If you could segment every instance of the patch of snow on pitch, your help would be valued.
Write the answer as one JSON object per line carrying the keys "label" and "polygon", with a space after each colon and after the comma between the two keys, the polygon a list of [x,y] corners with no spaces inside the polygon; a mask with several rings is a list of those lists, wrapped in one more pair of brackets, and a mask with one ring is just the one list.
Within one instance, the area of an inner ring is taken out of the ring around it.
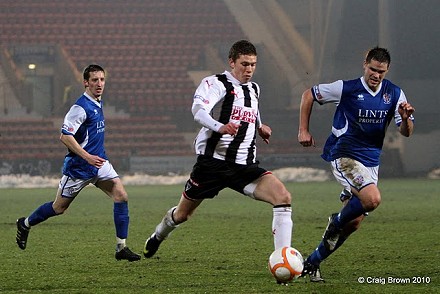
{"label": "patch of snow on pitch", "polygon": [[[24,174],[20,175],[6,175],[0,176],[0,188],[43,188],[50,187],[57,188],[60,178],[58,177],[53,177],[31,176]],[[283,168],[271,171],[283,182],[303,182],[326,181],[330,179],[329,174],[325,170],[301,167],[299,168]],[[157,175],[136,174],[132,175],[126,175],[121,178],[125,186],[136,185],[164,185],[185,184],[190,174],[182,175],[176,175],[172,174],[168,175]]]}
{"label": "patch of snow on pitch", "polygon": [[272,171],[282,182],[315,182],[326,181],[330,179],[330,176],[328,172],[324,170],[304,167],[297,168],[283,168]]}
{"label": "patch of snow on pitch", "polygon": [[20,175],[6,175],[0,176],[0,188],[36,188],[53,187],[57,188],[60,178],[54,178],[38,176],[32,176],[25,174]]}

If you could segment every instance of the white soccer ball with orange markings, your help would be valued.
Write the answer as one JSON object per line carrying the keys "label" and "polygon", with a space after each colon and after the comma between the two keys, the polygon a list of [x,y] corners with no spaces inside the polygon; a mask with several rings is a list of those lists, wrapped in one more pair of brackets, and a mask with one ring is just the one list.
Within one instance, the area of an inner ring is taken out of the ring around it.
{"label": "white soccer ball with orange markings", "polygon": [[270,270],[272,274],[278,282],[282,283],[286,283],[291,281],[297,278],[301,275],[303,268],[303,264],[304,260],[301,254],[297,249],[290,247],[283,247],[276,250],[270,255],[268,265]]}

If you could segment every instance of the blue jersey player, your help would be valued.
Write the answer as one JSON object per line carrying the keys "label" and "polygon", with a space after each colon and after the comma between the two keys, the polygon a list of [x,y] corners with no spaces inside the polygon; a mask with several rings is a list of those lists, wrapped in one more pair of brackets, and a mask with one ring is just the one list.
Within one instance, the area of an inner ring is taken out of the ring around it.
{"label": "blue jersey player", "polygon": [[132,252],[125,244],[128,233],[129,220],[128,203],[128,196],[118,175],[108,160],[104,147],[104,141],[105,123],[103,111],[103,104],[101,99],[106,81],[104,69],[98,65],[90,65],[84,69],[83,78],[85,89],[84,93],[69,110],[64,119],[60,139],[69,150],[64,160],[63,173],[59,185],[55,200],[42,205],[26,218],[22,217],[17,220],[17,230],[16,241],[20,249],[25,250],[30,228],[54,216],[62,214],[69,206],[82,189],[92,183],[114,200],[114,219],[117,241],[115,257],[117,260],[140,261],[140,255]]}
{"label": "blue jersey player", "polygon": [[390,61],[390,55],[387,49],[376,47],[368,51],[363,66],[364,72],[363,76],[357,79],[344,81],[340,80],[329,84],[317,84],[303,93],[300,108],[300,115],[298,139],[300,144],[305,147],[314,146],[315,142],[309,131],[309,123],[314,102],[320,104],[333,103],[337,105],[333,120],[332,131],[325,144],[322,157],[331,164],[332,171],[336,179],[343,187],[340,198],[343,203],[343,207],[340,212],[331,215],[321,243],[305,261],[303,275],[309,275],[311,282],[318,282],[323,281],[320,270],[320,263],[341,246],[351,233],[356,231],[367,213],[377,208],[381,201],[380,191],[377,186],[380,155],[386,131],[389,124],[393,119],[403,137],[409,137],[413,131],[413,116],[414,108],[408,103],[404,91],[388,80],[384,79],[389,69]]}

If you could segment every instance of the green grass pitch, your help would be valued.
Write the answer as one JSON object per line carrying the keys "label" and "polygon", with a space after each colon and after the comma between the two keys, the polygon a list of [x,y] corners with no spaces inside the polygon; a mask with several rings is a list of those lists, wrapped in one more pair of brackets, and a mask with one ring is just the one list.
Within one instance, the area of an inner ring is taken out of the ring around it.
{"label": "green grass pitch", "polygon": [[[163,244],[155,257],[132,263],[114,260],[113,203],[94,187],[86,188],[63,216],[53,218],[33,228],[29,236],[27,249],[23,252],[15,244],[15,219],[27,215],[39,205],[54,199],[55,189],[0,189],[0,234],[1,238],[0,261],[0,293],[303,293],[440,293],[440,180],[409,179],[381,181],[382,203],[363,223],[361,229],[352,236],[343,247],[332,255],[321,267],[326,283],[313,284],[306,279],[299,279],[287,286],[277,285],[267,269],[268,257],[273,250],[271,231],[272,210],[268,204],[251,200],[227,189],[214,199],[205,201],[188,222],[180,226]],[[286,185],[293,195],[294,223],[293,246],[307,256],[319,242],[329,214],[340,209],[338,198],[340,187],[334,181],[321,183],[290,183]],[[179,186],[139,186],[127,187],[130,199],[130,228],[128,244],[132,250],[141,253],[144,242],[169,207],[176,205],[183,187]]]}

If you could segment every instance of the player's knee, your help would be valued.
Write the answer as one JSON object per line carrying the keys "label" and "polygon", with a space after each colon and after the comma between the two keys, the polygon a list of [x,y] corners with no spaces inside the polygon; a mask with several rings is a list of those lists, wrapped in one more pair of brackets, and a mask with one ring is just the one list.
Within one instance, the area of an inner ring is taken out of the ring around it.
{"label": "player's knee", "polygon": [[287,189],[283,189],[283,192],[281,194],[281,198],[284,203],[286,203],[290,204],[291,202],[291,194]]}
{"label": "player's knee", "polygon": [[112,197],[114,202],[128,202],[128,194],[125,192],[121,192],[123,191],[115,193],[114,194]]}
{"label": "player's knee", "polygon": [[374,209],[375,209],[380,205],[381,201],[380,194],[379,196],[375,198],[372,200],[372,204],[371,204],[373,208]]}
{"label": "player's knee", "polygon": [[375,195],[370,195],[370,197],[363,203],[364,207],[364,208],[367,212],[375,210],[380,204],[381,203],[381,199],[380,194],[373,194]]}
{"label": "player's knee", "polygon": [[367,212],[375,210],[380,204],[381,202],[381,195],[379,190],[376,185],[371,184],[367,186],[363,189],[360,191],[360,195],[358,196],[361,201],[363,207]]}
{"label": "player's knee", "polygon": [[284,188],[279,191],[279,192],[275,194],[274,205],[287,204],[291,204],[291,193],[286,189]]}

